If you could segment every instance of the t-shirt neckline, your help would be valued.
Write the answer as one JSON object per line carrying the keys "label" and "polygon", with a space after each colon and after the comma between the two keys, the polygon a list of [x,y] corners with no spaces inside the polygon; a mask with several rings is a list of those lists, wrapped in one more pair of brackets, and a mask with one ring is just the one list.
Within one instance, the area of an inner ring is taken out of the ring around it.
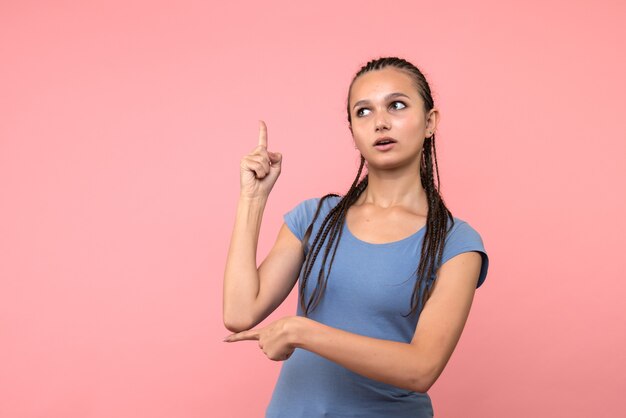
{"label": "t-shirt neckline", "polygon": [[377,247],[386,246],[390,246],[404,243],[411,240],[417,236],[422,234],[426,228],[426,224],[424,225],[418,230],[414,233],[406,237],[399,240],[381,243],[373,243],[365,241],[355,236],[350,230],[347,224],[347,220],[344,219],[344,228],[347,233],[353,240],[368,246],[373,246]]}
{"label": "t-shirt neckline", "polygon": [[[349,237],[354,241],[366,246],[375,247],[380,247],[393,246],[405,243],[415,238],[419,235],[425,233],[426,228],[427,224],[425,224],[418,230],[412,234],[406,237],[399,240],[389,242],[381,243],[373,243],[365,241],[355,236],[350,230],[347,224],[347,219],[344,217],[343,228]],[[341,196],[335,198],[334,206],[341,200]]]}

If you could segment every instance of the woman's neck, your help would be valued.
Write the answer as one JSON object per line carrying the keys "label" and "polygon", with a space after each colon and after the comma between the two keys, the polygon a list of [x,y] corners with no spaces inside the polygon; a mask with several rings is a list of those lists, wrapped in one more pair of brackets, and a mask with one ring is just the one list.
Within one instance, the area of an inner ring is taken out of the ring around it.
{"label": "woman's neck", "polygon": [[417,212],[421,212],[428,209],[426,192],[421,183],[419,171],[404,174],[396,172],[371,170],[368,174],[368,185],[355,204],[357,205],[370,204],[383,209],[395,206],[400,206],[411,209]]}

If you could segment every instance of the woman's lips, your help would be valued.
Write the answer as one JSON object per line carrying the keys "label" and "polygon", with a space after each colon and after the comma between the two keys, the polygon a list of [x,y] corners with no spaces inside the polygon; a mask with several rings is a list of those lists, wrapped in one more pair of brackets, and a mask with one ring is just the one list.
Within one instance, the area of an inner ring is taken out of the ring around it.
{"label": "woman's lips", "polygon": [[392,148],[396,142],[394,138],[387,136],[383,137],[380,137],[375,141],[374,146],[377,150],[382,151],[386,151]]}
{"label": "woman's lips", "polygon": [[385,151],[391,149],[395,144],[395,142],[391,142],[389,143],[378,145],[373,146],[380,151]]}

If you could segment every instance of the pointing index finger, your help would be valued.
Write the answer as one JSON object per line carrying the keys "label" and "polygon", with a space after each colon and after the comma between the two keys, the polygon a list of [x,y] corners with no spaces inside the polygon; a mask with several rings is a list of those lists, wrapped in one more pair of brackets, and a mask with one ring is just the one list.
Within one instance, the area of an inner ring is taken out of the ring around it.
{"label": "pointing index finger", "polygon": [[244,331],[237,333],[231,335],[226,338],[225,341],[230,342],[240,341],[247,340],[258,340],[259,338],[259,334],[257,330],[246,330],[248,331]]}
{"label": "pointing index finger", "polygon": [[264,121],[260,120],[259,131],[259,140],[258,145],[262,146],[266,148],[267,148],[267,127]]}

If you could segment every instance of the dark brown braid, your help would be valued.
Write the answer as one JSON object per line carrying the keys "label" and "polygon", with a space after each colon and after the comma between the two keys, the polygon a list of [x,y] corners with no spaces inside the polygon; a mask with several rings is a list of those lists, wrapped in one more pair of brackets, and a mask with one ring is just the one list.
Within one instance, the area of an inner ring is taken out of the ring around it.
{"label": "dark brown braid", "polygon": [[[300,303],[305,316],[314,309],[320,301],[325,289],[342,231],[348,209],[359,197],[368,184],[368,174],[361,178],[365,160],[361,154],[361,163],[355,179],[349,191],[342,197],[336,194],[326,194],[320,200],[313,218],[304,235],[303,242],[307,245],[314,225],[324,201],[331,196],[341,197],[339,203],[331,209],[323,221],[305,259],[300,287]],[[440,182],[435,145],[435,134],[424,141],[420,170],[421,183],[426,193],[428,204],[427,220],[419,263],[415,273],[417,278],[411,298],[411,310],[407,315],[420,313],[431,294],[433,280],[440,265],[448,227],[448,218],[454,226],[453,216],[444,203],[439,191]],[[405,71],[413,80],[424,102],[425,112],[430,111],[434,106],[430,88],[424,76],[418,68],[404,59],[393,57],[386,57],[370,61],[357,72],[350,85],[349,93],[355,80],[364,73],[379,70],[386,67],[392,67]],[[324,254],[318,276],[318,282],[308,301],[305,301],[305,289],[316,258],[326,242]],[[326,261],[332,249],[332,254],[327,274],[325,274]],[[348,93],[348,122],[351,124]],[[436,173],[437,182],[433,181]]]}

